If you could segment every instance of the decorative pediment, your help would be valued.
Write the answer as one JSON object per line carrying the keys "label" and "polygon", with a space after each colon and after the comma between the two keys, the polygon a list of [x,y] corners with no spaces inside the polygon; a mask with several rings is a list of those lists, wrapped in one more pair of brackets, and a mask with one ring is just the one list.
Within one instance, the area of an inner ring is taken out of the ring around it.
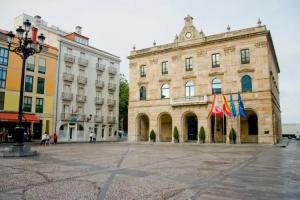
{"label": "decorative pediment", "polygon": [[149,83],[149,82],[145,80],[142,80],[138,82],[138,85],[145,85]]}
{"label": "decorative pediment", "polygon": [[192,74],[187,74],[189,75],[185,75],[181,78],[184,79],[191,79],[196,78],[196,75]]}
{"label": "decorative pediment", "polygon": [[170,82],[171,80],[171,78],[167,77],[163,77],[159,79],[160,84],[162,82]]}
{"label": "decorative pediment", "polygon": [[221,71],[213,71],[209,72],[209,76],[213,76],[224,75],[224,72],[220,70]]}
{"label": "decorative pediment", "polygon": [[199,32],[195,27],[193,24],[193,19],[192,17],[188,15],[188,16],[184,18],[185,22],[185,24],[179,36],[176,36],[174,43],[175,42],[180,42],[192,40],[199,39],[203,37],[204,35],[202,31],[199,34]]}
{"label": "decorative pediment", "polygon": [[238,70],[239,73],[244,73],[253,72],[256,70],[252,67],[244,67]]}

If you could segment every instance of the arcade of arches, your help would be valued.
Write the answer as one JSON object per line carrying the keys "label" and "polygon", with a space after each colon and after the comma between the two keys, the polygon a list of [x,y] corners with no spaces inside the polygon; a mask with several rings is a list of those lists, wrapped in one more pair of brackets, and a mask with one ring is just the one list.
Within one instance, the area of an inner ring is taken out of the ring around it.
{"label": "arcade of arches", "polygon": [[[172,135],[174,127],[177,126],[180,136],[180,142],[192,142],[198,141],[198,135],[201,125],[196,114],[190,111],[182,114],[181,121],[181,125],[175,125],[172,118],[171,114],[167,113],[162,113],[158,115],[156,122],[151,122],[148,114],[142,113],[137,116],[136,121],[136,141],[149,141],[150,123],[154,123],[157,124],[157,131],[156,135],[157,137],[156,141],[163,142],[172,142]],[[240,131],[237,131],[238,143],[258,143],[258,119],[257,115],[254,111],[250,109],[246,109],[247,117],[243,117],[239,118],[240,123],[236,123],[238,128],[236,130],[240,129]],[[227,118],[225,117],[213,117],[206,119],[210,122],[205,134],[211,134],[206,138],[207,142],[216,143],[229,143],[227,134],[232,126],[234,119]]]}

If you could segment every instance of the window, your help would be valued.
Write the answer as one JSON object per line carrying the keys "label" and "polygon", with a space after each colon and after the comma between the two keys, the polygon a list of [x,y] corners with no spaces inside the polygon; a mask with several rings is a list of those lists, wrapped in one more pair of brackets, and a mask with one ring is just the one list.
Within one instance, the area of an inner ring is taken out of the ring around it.
{"label": "window", "polygon": [[27,71],[31,71],[34,72],[35,66],[35,62],[33,61],[35,61],[33,56],[31,56],[27,58],[26,65],[26,69]]}
{"label": "window", "polygon": [[8,49],[4,48],[0,48],[0,65],[2,65],[7,66],[8,64]]}
{"label": "window", "polygon": [[195,96],[195,87],[193,83],[193,81],[188,81],[185,86],[186,93],[186,97],[190,97]]}
{"label": "window", "polygon": [[25,80],[25,92],[32,92],[33,90],[33,76],[30,76],[26,75]]}
{"label": "window", "polygon": [[65,84],[64,84],[63,88],[65,92],[70,92],[71,90],[71,85]]}
{"label": "window", "polygon": [[221,80],[220,80],[216,78],[217,79],[213,79],[212,82],[212,94],[221,94]]}
{"label": "window", "polygon": [[68,73],[72,73],[72,67],[68,65],[66,65],[66,72]]}
{"label": "window", "polygon": [[6,68],[0,67],[0,88],[1,88],[5,89],[6,85],[6,76],[7,72]]}
{"label": "window", "polygon": [[252,78],[248,75],[244,75],[241,80],[241,84],[242,92],[252,92]]}
{"label": "window", "polygon": [[220,54],[212,54],[212,66],[213,68],[218,67],[220,67]]}
{"label": "window", "polygon": [[80,76],[84,76],[85,74],[85,70],[83,69],[79,69],[79,74]]}
{"label": "window", "polygon": [[84,88],[82,87],[78,87],[78,94],[80,95],[84,95],[85,93]]}
{"label": "window", "polygon": [[45,80],[46,79],[38,77],[37,84],[37,93],[42,94],[44,94],[44,90]]}
{"label": "window", "polygon": [[241,52],[241,64],[249,64],[250,62],[250,60],[249,49],[242,49]]}
{"label": "window", "polygon": [[102,95],[101,91],[96,91],[96,97],[101,98],[102,96]]}
{"label": "window", "polygon": [[46,59],[42,58],[39,59],[38,73],[45,74],[46,72]]}
{"label": "window", "polygon": [[80,53],[80,57],[83,58],[85,57],[85,53],[81,52]]}
{"label": "window", "polygon": [[169,89],[169,85],[167,84],[163,84],[161,88],[161,97],[162,99],[166,98],[170,98]]}
{"label": "window", "polygon": [[0,110],[4,110],[4,102],[5,96],[5,92],[0,92]]}
{"label": "window", "polygon": [[140,89],[140,100],[146,100],[146,89],[143,85]]}
{"label": "window", "polygon": [[43,98],[36,98],[36,113],[43,113]]}
{"label": "window", "polygon": [[71,48],[67,48],[67,54],[72,54],[72,49]]}
{"label": "window", "polygon": [[185,62],[186,66],[186,71],[192,71],[193,69],[192,60],[193,62],[192,57],[188,58],[187,57],[185,61],[187,62]]}
{"label": "window", "polygon": [[140,68],[140,77],[146,77],[146,72],[145,68],[146,66],[145,65],[141,65]]}
{"label": "window", "polygon": [[96,115],[98,116],[102,116],[101,109],[96,109]]}
{"label": "window", "polygon": [[162,62],[162,74],[168,74],[168,65],[167,67],[168,62],[166,61],[164,62]]}
{"label": "window", "polygon": [[24,96],[24,100],[23,109],[25,112],[31,112],[32,101],[32,97],[30,97]]}

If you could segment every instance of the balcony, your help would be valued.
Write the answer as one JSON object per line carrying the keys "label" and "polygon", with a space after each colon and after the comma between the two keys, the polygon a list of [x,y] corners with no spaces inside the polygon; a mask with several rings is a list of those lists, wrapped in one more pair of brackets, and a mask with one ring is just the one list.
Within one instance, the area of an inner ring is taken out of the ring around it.
{"label": "balcony", "polygon": [[198,96],[186,97],[176,98],[172,98],[170,102],[172,106],[181,106],[192,105],[196,105],[207,104],[207,96],[205,95],[203,96]]}
{"label": "balcony", "polygon": [[108,116],[107,119],[107,123],[115,123],[116,122],[116,118],[112,116]]}
{"label": "balcony", "polygon": [[78,60],[78,65],[80,65],[86,67],[88,66],[88,60],[84,58],[79,57]]}
{"label": "balcony", "polygon": [[85,84],[83,85],[87,84],[87,77],[81,76],[77,76],[77,83],[81,84]]}
{"label": "balcony", "polygon": [[100,97],[95,97],[95,104],[100,105],[102,105],[104,103],[104,99]]}
{"label": "balcony", "polygon": [[110,66],[109,69],[109,74],[114,75],[116,75],[117,71],[118,70],[114,67]]}
{"label": "balcony", "polygon": [[76,94],[76,101],[78,102],[82,102],[82,103],[86,102],[86,98],[88,98],[84,95],[82,95],[78,94],[77,96]]}
{"label": "balcony", "polygon": [[68,121],[70,117],[71,114],[69,113],[61,113],[61,120],[66,121]]}
{"label": "balcony", "polygon": [[73,99],[73,94],[69,92],[62,92],[62,100],[68,101],[72,101]]}
{"label": "balcony", "polygon": [[116,102],[116,100],[108,99],[107,98],[107,102],[108,106],[115,106]]}
{"label": "balcony", "polygon": [[95,82],[95,86],[98,88],[103,88],[104,86],[104,81],[96,80]]}
{"label": "balcony", "polygon": [[74,79],[74,75],[68,72],[63,72],[63,80],[72,82]]}
{"label": "balcony", "polygon": [[104,116],[95,115],[94,117],[94,121],[98,123],[102,123],[104,120]]}
{"label": "balcony", "polygon": [[68,53],[64,54],[64,61],[67,62],[72,63],[72,65],[75,61],[75,56],[71,55],[73,54],[66,54]]}
{"label": "balcony", "polygon": [[116,89],[116,84],[112,83],[108,83],[108,89],[111,90],[115,91]]}
{"label": "balcony", "polygon": [[102,72],[105,71],[105,64],[100,63],[96,63],[96,68],[97,70]]}
{"label": "balcony", "polygon": [[77,121],[81,121],[81,122],[85,121],[85,115],[83,114],[78,114],[77,117]]}

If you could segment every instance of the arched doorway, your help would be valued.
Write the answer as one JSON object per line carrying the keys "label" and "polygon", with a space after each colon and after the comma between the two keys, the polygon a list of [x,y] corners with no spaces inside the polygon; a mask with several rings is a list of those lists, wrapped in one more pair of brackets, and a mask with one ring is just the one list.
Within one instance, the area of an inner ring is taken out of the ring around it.
{"label": "arched doorway", "polygon": [[193,113],[193,112],[189,112],[185,114],[184,113],[183,120],[183,141],[197,141],[198,139],[198,120],[196,114]]}
{"label": "arched doorway", "polygon": [[170,115],[166,113],[162,114],[161,114],[159,118],[159,141],[162,142],[171,142],[172,140],[172,119]]}
{"label": "arched doorway", "polygon": [[214,143],[226,143],[227,125],[227,119],[225,115],[223,116],[212,116],[211,119],[211,142]]}
{"label": "arched doorway", "polygon": [[245,109],[247,114],[247,116],[245,117],[241,117],[240,120],[240,131],[241,143],[258,143],[258,119],[257,115],[254,110],[249,109]]}
{"label": "arched doorway", "polygon": [[145,114],[140,114],[137,118],[137,141],[148,141],[149,139],[149,119],[147,115]]}

